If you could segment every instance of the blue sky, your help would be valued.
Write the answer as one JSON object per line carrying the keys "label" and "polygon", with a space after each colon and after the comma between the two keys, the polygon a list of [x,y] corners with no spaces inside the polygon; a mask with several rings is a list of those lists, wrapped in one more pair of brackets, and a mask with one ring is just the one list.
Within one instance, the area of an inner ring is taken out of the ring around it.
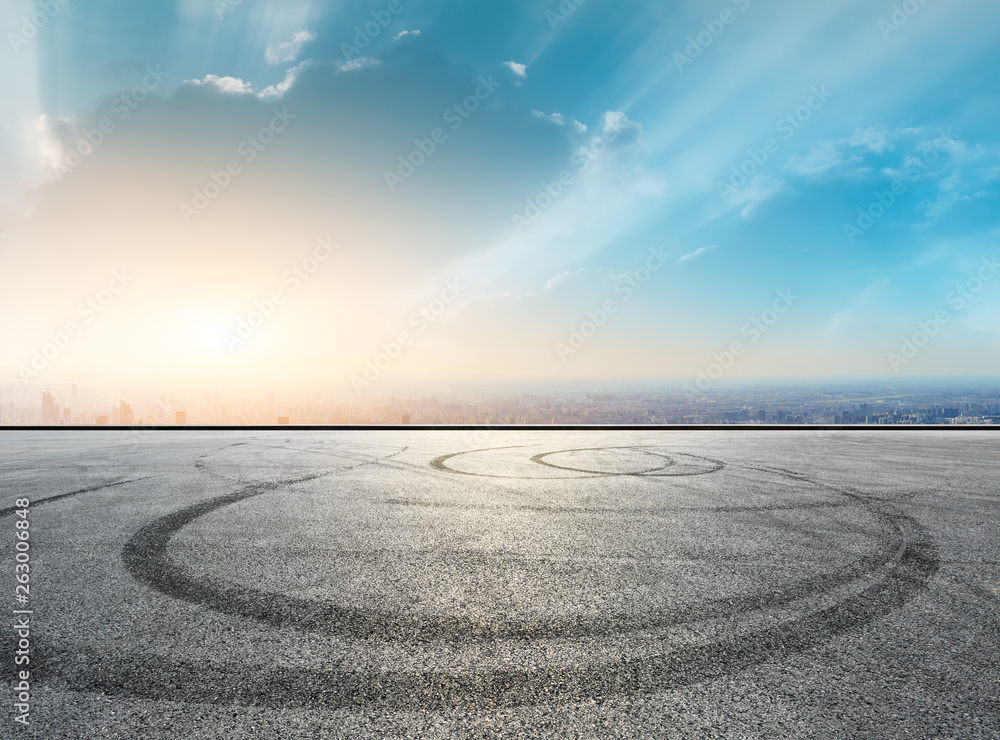
{"label": "blue sky", "polygon": [[[402,378],[695,377],[738,341],[744,350],[727,376],[994,374],[1000,359],[1000,291],[989,267],[1000,252],[997,6],[984,0],[792,4],[762,0],[612,3],[601,0],[483,4],[412,0],[346,3],[277,1],[55,2],[11,2],[0,13],[4,33],[0,208],[0,258],[16,283],[3,299],[6,311],[26,318],[5,331],[0,360],[11,377],[113,272],[126,266],[139,277],[42,375],[105,373],[184,379],[275,375],[343,388],[402,331],[419,332],[411,318],[457,278],[462,290],[384,373]],[[225,337],[327,235],[341,245],[337,254],[237,349]],[[771,306],[780,290],[797,297],[757,338],[743,328]],[[220,194],[199,210],[195,195],[232,161],[240,168]],[[83,138],[110,117],[114,126],[76,166],[67,166]],[[653,251],[665,256],[639,289],[623,289]],[[246,144],[285,112],[250,162]],[[898,360],[914,337],[920,350]]]}

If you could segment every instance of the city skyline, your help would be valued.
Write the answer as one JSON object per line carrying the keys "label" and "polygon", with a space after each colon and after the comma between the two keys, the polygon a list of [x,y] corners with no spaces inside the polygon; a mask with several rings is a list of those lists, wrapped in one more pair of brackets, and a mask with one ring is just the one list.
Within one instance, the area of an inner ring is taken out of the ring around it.
{"label": "city skyline", "polygon": [[857,381],[739,383],[722,381],[704,388],[652,379],[647,382],[533,384],[498,386],[472,386],[435,392],[410,388],[366,398],[271,394],[256,396],[216,390],[196,395],[132,390],[116,393],[107,387],[79,388],[76,384],[41,393],[41,400],[0,385],[0,426],[244,426],[305,425],[336,426],[374,425],[459,426],[527,425],[757,425],[991,425],[1000,424],[1000,384],[994,378],[943,378],[890,382],[888,378]]}

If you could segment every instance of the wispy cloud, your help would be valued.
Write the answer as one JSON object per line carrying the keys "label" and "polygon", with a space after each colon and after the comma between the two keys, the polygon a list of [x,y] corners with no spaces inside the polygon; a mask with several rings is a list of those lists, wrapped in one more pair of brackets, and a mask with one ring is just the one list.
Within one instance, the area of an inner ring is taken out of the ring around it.
{"label": "wispy cloud", "polygon": [[587,130],[587,126],[576,119],[568,118],[563,114],[558,112],[549,114],[533,109],[532,114],[537,118],[542,119],[561,126],[571,125],[579,133],[585,133]]}
{"label": "wispy cloud", "polygon": [[857,174],[870,170],[864,164],[866,155],[872,154],[880,156],[895,148],[895,143],[901,134],[916,133],[917,129],[906,129],[891,131],[886,125],[875,125],[856,129],[851,135],[840,139],[818,141],[807,154],[795,156],[789,160],[786,169],[796,175],[812,179],[836,169],[844,170],[845,174]]}
{"label": "wispy cloud", "polygon": [[223,93],[238,94],[250,94],[254,92],[252,85],[239,78],[228,76],[219,76],[212,74],[208,74],[204,78],[188,80],[186,82],[196,85],[206,85],[214,87]]}
{"label": "wispy cloud", "polygon": [[279,97],[285,94],[294,84],[298,76],[305,67],[308,66],[308,62],[302,62],[287,71],[284,80],[276,85],[269,86],[258,93],[258,97],[264,98]]}
{"label": "wispy cloud", "polygon": [[360,57],[349,62],[337,64],[338,70],[342,72],[350,72],[362,70],[379,64],[379,60],[371,57]]}
{"label": "wispy cloud", "polygon": [[709,245],[701,247],[690,253],[684,255],[679,258],[678,262],[688,262],[693,260],[699,256],[713,249],[717,248],[717,245]]}
{"label": "wispy cloud", "polygon": [[748,184],[736,192],[727,202],[730,207],[742,207],[740,214],[743,218],[747,218],[754,214],[759,206],[781,192],[785,187],[785,182],[763,175],[757,175]]}
{"label": "wispy cloud", "polygon": [[586,273],[599,272],[598,268],[581,268],[576,270],[563,272],[556,275],[549,279],[546,284],[544,290],[552,290],[562,286],[572,281],[576,277]]}
{"label": "wispy cloud", "polygon": [[270,45],[266,48],[265,57],[268,64],[273,65],[285,63],[294,62],[298,57],[304,44],[317,38],[315,33],[306,30],[302,30],[294,34],[292,40]]}

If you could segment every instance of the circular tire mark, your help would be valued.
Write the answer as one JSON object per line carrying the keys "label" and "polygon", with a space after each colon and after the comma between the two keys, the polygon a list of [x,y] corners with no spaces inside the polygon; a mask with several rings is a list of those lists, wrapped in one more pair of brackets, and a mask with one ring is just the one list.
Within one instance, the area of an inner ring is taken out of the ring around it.
{"label": "circular tire mark", "polygon": [[322,670],[271,666],[221,665],[217,663],[180,661],[156,655],[128,654],[116,658],[108,654],[82,655],[75,651],[57,653],[39,644],[39,658],[43,665],[59,666],[59,675],[77,690],[165,701],[287,708],[359,709],[368,707],[386,711],[477,709],[482,710],[519,707],[546,702],[600,701],[619,695],[634,695],[660,692],[718,678],[803,651],[824,640],[853,631],[900,608],[922,590],[938,568],[937,551],[924,529],[908,516],[887,514],[900,528],[906,544],[884,580],[833,606],[764,630],[702,645],[686,646],[661,655],[613,661],[580,668],[495,669],[456,673],[439,671],[389,671],[370,674],[349,669]]}
{"label": "circular tire mark", "polygon": [[[517,707],[543,700],[565,702],[662,691],[719,677],[807,649],[818,642],[854,630],[899,608],[925,587],[938,568],[937,552],[926,531],[913,518],[877,504],[872,498],[808,480],[821,488],[836,491],[876,517],[887,529],[889,556],[875,558],[839,579],[844,584],[883,566],[886,570],[880,581],[832,606],[750,634],[672,650],[662,655],[617,660],[580,668],[485,669],[467,672],[322,670],[271,666],[250,667],[187,662],[146,654],[88,655],[39,646],[40,659],[77,689],[159,700],[206,702],[204,687],[209,684],[212,703],[280,707],[355,708],[370,706],[393,710]],[[496,638],[594,637],[602,633],[594,630],[573,631],[550,624],[511,623],[486,629],[459,618],[383,614],[347,609],[229,584],[214,584],[188,577],[166,552],[172,535],[200,517],[234,503],[326,475],[322,473],[282,481],[259,483],[157,519],[136,533],[123,548],[122,558],[131,575],[165,594],[275,626],[315,629],[362,638],[415,641]],[[762,592],[734,601],[705,602],[693,613],[668,615],[674,624],[680,618],[705,618],[792,601],[824,590],[832,581],[827,577],[803,580],[787,592]],[[621,624],[609,631],[621,633]]]}
{"label": "circular tire mark", "polygon": [[[283,628],[293,628],[358,639],[405,642],[444,639],[460,642],[488,639],[511,639],[526,640],[593,637],[669,627],[703,619],[717,618],[770,605],[785,605],[808,594],[822,594],[866,576],[890,563],[903,544],[895,527],[887,526],[889,535],[876,551],[833,573],[793,581],[781,587],[739,596],[706,599],[696,606],[665,607],[643,617],[628,613],[605,614],[598,621],[571,617],[529,621],[505,619],[479,620],[432,614],[412,614],[346,607],[329,602],[270,592],[238,584],[202,577],[194,578],[170,558],[167,547],[174,534],[192,522],[223,507],[329,474],[321,473],[280,481],[253,483],[240,490],[161,517],[140,530],[123,546],[122,559],[128,572],[139,581],[173,598],[206,606],[222,613]],[[858,497],[822,484],[814,484],[841,494],[857,505]],[[769,507],[746,507],[745,512],[770,511]],[[883,517],[873,509],[877,520]]]}
{"label": "circular tire mark", "polygon": [[[713,473],[724,468],[726,464],[716,459],[685,453],[665,453],[651,451],[660,449],[642,445],[630,446],[586,448],[559,450],[538,454],[530,458],[531,462],[555,469],[577,472],[581,475],[565,476],[516,476],[480,473],[459,470],[446,464],[452,458],[470,454],[500,450],[523,448],[521,445],[469,450],[443,455],[431,460],[430,465],[434,469],[454,474],[493,478],[528,480],[553,480],[595,478],[624,476],[647,477],[665,477],[699,475]],[[564,453],[587,451],[614,450],[620,449],[638,450],[662,457],[666,457],[670,462],[658,468],[641,472],[621,472],[586,470],[557,465],[543,460],[547,456]],[[692,458],[710,463],[711,469],[665,473],[659,472],[677,463],[671,456]]]}
{"label": "circular tire mark", "polygon": [[[530,458],[531,462],[558,469],[604,476],[668,477],[699,475],[713,473],[725,467],[724,462],[710,458],[682,453],[671,453],[672,457],[666,454],[650,451],[657,448],[652,448],[640,446],[625,446],[619,447],[581,448],[555,451],[538,454]],[[604,471],[589,470],[558,465],[547,461],[543,458],[558,454],[619,449],[637,450],[665,458],[669,461],[664,465],[644,471],[628,472]],[[691,458],[708,462],[712,467],[706,470],[701,470],[670,472],[660,472],[678,464],[676,457]]]}

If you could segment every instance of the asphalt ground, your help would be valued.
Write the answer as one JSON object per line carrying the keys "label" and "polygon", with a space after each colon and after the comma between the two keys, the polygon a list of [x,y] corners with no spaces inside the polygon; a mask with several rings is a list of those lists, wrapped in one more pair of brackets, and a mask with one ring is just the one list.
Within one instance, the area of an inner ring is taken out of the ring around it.
{"label": "asphalt ground", "polygon": [[[644,737],[997,738],[1000,731],[1000,435],[991,432],[821,431],[288,431],[8,432],[0,433],[0,610],[9,626],[30,610],[29,725],[16,722],[18,630],[0,632],[5,738]],[[29,531],[30,593],[26,604],[16,603],[17,532]]]}

